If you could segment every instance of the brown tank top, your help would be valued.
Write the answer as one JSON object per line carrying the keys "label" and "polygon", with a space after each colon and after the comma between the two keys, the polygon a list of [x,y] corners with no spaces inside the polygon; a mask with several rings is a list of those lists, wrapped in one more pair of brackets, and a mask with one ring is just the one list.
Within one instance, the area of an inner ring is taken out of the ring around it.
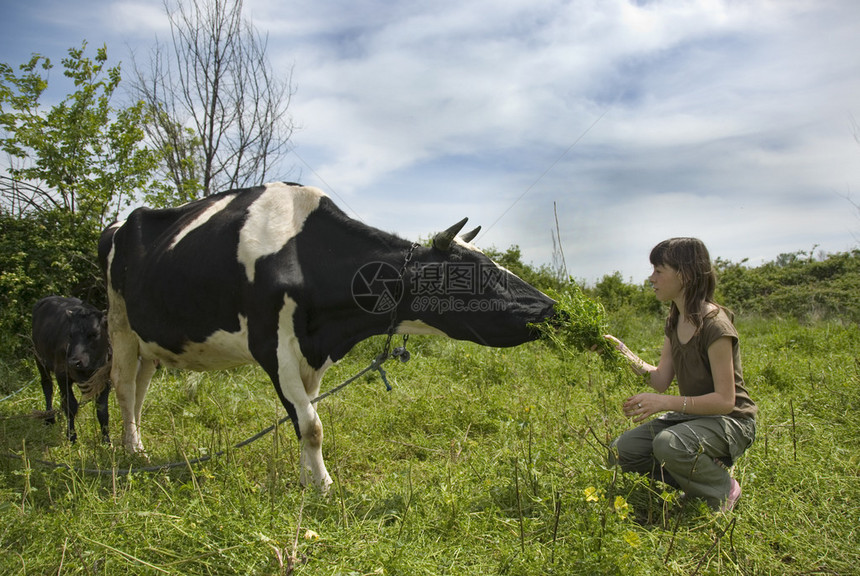
{"label": "brown tank top", "polygon": [[684,396],[698,396],[714,392],[714,384],[708,354],[708,348],[721,337],[731,337],[735,386],[735,408],[729,415],[736,418],[754,418],[757,412],[757,408],[744,385],[738,335],[732,321],[733,313],[721,307],[705,316],[702,326],[687,343],[682,344],[678,338],[677,331],[666,328],[665,332],[670,341],[672,353],[672,359],[680,394]]}

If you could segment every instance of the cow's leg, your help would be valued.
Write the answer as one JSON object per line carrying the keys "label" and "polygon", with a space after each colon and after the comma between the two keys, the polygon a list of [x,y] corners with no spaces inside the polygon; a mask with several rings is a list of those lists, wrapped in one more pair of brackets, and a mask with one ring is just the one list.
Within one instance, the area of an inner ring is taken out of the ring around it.
{"label": "cow's leg", "polygon": [[135,418],[139,425],[141,420],[142,408],[145,396],[151,381],[153,375],[156,370],[157,362],[154,360],[145,359],[141,358],[137,369],[135,394]]}
{"label": "cow's leg", "polygon": [[319,416],[310,401],[311,397],[307,392],[304,385],[298,359],[289,351],[278,346],[277,366],[264,360],[260,363],[269,375],[283,404],[291,419],[301,446],[300,465],[300,481],[303,485],[314,484],[326,493],[333,482],[324,463],[322,454],[323,428]]}
{"label": "cow's leg", "polygon": [[327,492],[332,483],[332,479],[327,471],[322,454],[323,428],[317,412],[312,405],[309,404],[305,407],[297,409],[298,423],[301,432],[300,481],[303,485],[307,485],[311,482],[320,488],[323,492]]}
{"label": "cow's leg", "polygon": [[141,441],[139,427],[139,412],[137,404],[138,363],[139,365],[137,339],[132,333],[123,331],[112,331],[111,336],[113,351],[111,377],[114,387],[123,422],[123,446],[131,453],[143,453],[144,449]]}
{"label": "cow's leg", "polygon": [[[325,370],[316,371],[304,370],[301,378],[303,390],[299,397],[309,399],[305,408],[306,413],[303,426],[301,417],[298,418],[302,441],[300,482],[305,486],[310,479],[326,493],[333,481],[327,471],[322,454],[323,428],[317,412],[310,400],[318,395],[321,379]],[[297,415],[302,413],[297,409]]]}
{"label": "cow's leg", "polygon": [[70,442],[74,443],[77,439],[74,423],[78,408],[78,402],[73,391],[73,381],[69,378],[67,374],[59,371],[56,373],[62,400],[61,405],[67,419],[67,437]]}
{"label": "cow's leg", "polygon": [[109,419],[108,398],[110,390],[110,386],[105,386],[105,388],[99,395],[96,400],[96,413],[102,435],[102,439],[105,444],[110,444],[109,425]]}
{"label": "cow's leg", "polygon": [[271,376],[280,398],[292,420],[301,445],[300,464],[300,483],[306,486],[312,483],[326,493],[333,482],[325,466],[322,452],[323,428],[320,419],[306,392],[296,362],[282,361],[277,374]]}
{"label": "cow's leg", "polygon": [[37,357],[36,362],[38,370],[40,374],[42,388],[45,398],[46,413],[45,424],[53,424],[56,420],[53,414],[53,402],[54,384],[52,376],[50,372]]}
{"label": "cow's leg", "polygon": [[[300,468],[300,481],[304,486],[312,482],[324,492],[328,491],[332,480],[326,468],[322,454],[323,426],[311,401],[316,395],[322,371],[315,371],[309,368],[301,353],[301,348],[293,330],[292,321],[295,303],[285,296],[284,303],[274,323],[270,317],[263,316],[256,322],[249,318],[249,349],[257,361],[270,377],[281,400],[291,419],[301,445]],[[304,379],[310,381],[310,386],[306,386]],[[316,377],[316,388],[312,382]]]}

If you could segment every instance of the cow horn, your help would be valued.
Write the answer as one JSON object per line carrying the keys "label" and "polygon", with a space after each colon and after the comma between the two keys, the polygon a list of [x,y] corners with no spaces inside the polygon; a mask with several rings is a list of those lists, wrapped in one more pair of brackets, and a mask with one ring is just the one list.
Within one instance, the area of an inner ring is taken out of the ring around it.
{"label": "cow horn", "polygon": [[470,242],[476,238],[481,229],[481,225],[471,231],[461,235],[461,239],[465,242]]}
{"label": "cow horn", "polygon": [[469,218],[464,218],[458,223],[443,231],[436,234],[433,240],[433,246],[440,251],[448,251],[454,239],[459,232],[465,225],[468,219]]}

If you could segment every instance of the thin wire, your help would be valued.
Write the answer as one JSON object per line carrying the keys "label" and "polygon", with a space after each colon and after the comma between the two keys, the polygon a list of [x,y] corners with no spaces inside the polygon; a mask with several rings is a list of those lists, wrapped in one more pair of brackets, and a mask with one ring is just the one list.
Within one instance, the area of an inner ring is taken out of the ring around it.
{"label": "thin wire", "polygon": [[23,391],[24,389],[33,384],[37,381],[35,378],[31,378],[30,380],[17,390],[0,399],[0,403],[10,399]]}
{"label": "thin wire", "polygon": [[1,399],[0,398],[0,402],[6,401],[7,400],[18,394],[23,391],[26,387],[27,385],[20,387],[17,391],[15,391]]}
{"label": "thin wire", "polygon": [[512,204],[489,226],[482,229],[481,238],[485,235],[527,194],[569,153],[590,131],[607,113],[608,108],[552,163]]}
{"label": "thin wire", "polygon": [[[608,112],[608,107],[546,170],[489,226],[483,228],[479,238],[484,236],[490,230],[526,195],[574,148]],[[330,192],[340,200],[359,220],[363,221],[358,212],[349,205],[344,198],[337,193],[334,189],[297,151],[294,145],[291,150],[294,155],[327,187]]]}
{"label": "thin wire", "polygon": [[328,182],[318,173],[314,169],[297,151],[294,145],[291,150],[294,155],[319,179],[332,194],[338,198],[340,202],[350,210],[355,215],[357,219],[363,222],[363,220],[356,210],[352,208],[344,198],[340,196]]}

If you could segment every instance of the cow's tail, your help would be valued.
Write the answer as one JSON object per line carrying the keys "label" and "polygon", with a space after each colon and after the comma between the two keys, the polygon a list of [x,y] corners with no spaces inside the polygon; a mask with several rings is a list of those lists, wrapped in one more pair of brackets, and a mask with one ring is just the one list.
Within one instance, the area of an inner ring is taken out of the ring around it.
{"label": "cow's tail", "polygon": [[87,381],[77,384],[82,393],[80,401],[81,404],[89,401],[98,396],[111,385],[110,376],[112,365],[111,359],[109,356],[107,360]]}

